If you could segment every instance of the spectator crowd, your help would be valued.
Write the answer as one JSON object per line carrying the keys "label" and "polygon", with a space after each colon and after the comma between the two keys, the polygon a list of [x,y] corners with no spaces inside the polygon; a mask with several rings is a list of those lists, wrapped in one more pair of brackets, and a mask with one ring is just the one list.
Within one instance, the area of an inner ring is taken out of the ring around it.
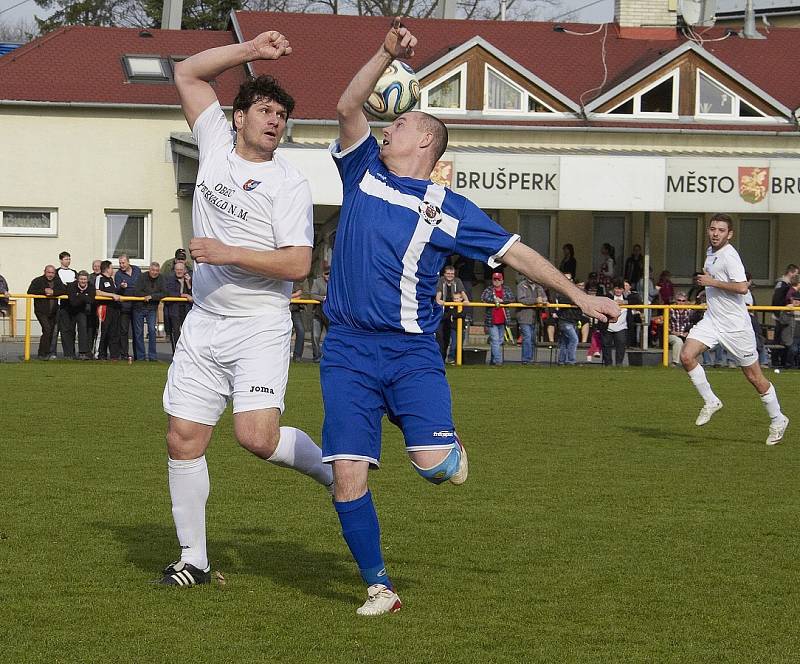
{"label": "spectator crowd", "polygon": [[[126,254],[119,255],[116,267],[109,260],[93,260],[90,271],[73,269],[69,251],[59,253],[59,265],[46,265],[42,274],[31,281],[28,294],[67,297],[63,299],[35,298],[33,311],[41,327],[37,358],[56,359],[59,337],[64,359],[92,360],[157,361],[156,341],[162,328],[174,351],[185,318],[192,305],[192,262],[181,247],[163,265],[153,261],[145,271],[134,265]],[[507,283],[501,267],[485,277],[478,277],[475,261],[454,255],[441,272],[435,300],[444,310],[437,336],[443,360],[455,363],[457,324],[462,319],[462,345],[466,345],[472,323],[481,320],[488,344],[490,365],[503,365],[505,344],[520,345],[522,365],[536,361],[536,346],[542,343],[557,348],[557,364],[576,365],[579,344],[586,346],[586,362],[599,361],[606,365],[622,365],[629,347],[640,347],[645,334],[651,347],[662,347],[664,317],[629,308],[617,322],[603,324],[585,317],[577,308],[548,306],[573,304],[569,299],[521,277],[515,288]],[[609,296],[621,305],[654,304],[705,304],[704,289],[694,284],[687,290],[674,286],[669,270],[663,270],[656,281],[644,278],[644,257],[640,245],[635,244],[619,275],[613,245],[604,242],[594,268],[578,285],[590,294]],[[751,315],[762,365],[771,364],[791,368],[800,368],[800,267],[790,263],[774,288],[771,305],[793,307],[788,311],[777,312],[766,317],[773,332],[771,344],[757,316]],[[322,341],[329,325],[321,306],[325,300],[330,269],[325,263],[318,277],[294,284],[292,298],[316,300],[320,305],[308,306],[293,302],[290,307],[294,331],[293,360],[301,362],[309,330],[313,362],[321,361]],[[671,309],[667,321],[671,364],[679,366],[681,349],[690,329],[703,317],[703,309]],[[566,243],[558,268],[573,281],[578,268],[573,244]],[[445,303],[470,304],[475,285],[489,281],[477,299],[491,306],[476,314],[469,306],[459,308]],[[724,348],[718,347],[704,355],[704,365],[727,366]],[[8,283],[0,274],[0,312],[8,308]],[[500,306],[513,303],[539,307],[511,308]],[[143,299],[135,301],[122,301],[127,295]],[[181,300],[161,303],[167,297]],[[747,304],[754,304],[751,292]]]}

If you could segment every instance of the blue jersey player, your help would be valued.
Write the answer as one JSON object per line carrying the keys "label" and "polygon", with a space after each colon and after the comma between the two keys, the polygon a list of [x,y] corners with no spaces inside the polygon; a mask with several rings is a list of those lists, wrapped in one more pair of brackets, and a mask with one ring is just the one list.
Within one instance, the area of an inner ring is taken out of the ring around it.
{"label": "blue jersey player", "polygon": [[331,322],[320,369],[324,401],[323,460],[334,465],[335,505],[344,537],[368,587],[368,600],[356,611],[360,615],[376,615],[398,611],[402,604],[386,571],[381,550],[379,523],[368,484],[368,470],[380,466],[381,422],[384,413],[402,430],[412,465],[419,474],[432,483],[462,484],[467,478],[467,456],[452,421],[450,392],[435,335],[443,311],[435,302],[438,275],[447,256],[456,253],[496,266],[503,262],[538,283],[564,292],[589,316],[605,321],[619,316],[618,306],[610,299],[592,297],[578,289],[551,264],[489,218],[469,200],[429,180],[433,167],[447,148],[447,129],[440,120],[421,112],[405,113],[384,130],[381,145],[372,137],[362,107],[381,74],[394,58],[412,56],[417,39],[396,18],[379,49],[354,77],[338,103],[339,139],[330,147],[343,183],[344,195],[324,311]]}

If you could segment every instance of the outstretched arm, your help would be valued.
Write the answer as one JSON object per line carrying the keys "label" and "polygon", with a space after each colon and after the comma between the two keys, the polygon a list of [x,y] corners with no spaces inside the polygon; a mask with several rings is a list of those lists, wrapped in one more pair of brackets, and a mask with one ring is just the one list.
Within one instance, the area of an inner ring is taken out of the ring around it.
{"label": "outstretched arm", "polygon": [[605,297],[590,296],[565,277],[556,267],[535,251],[521,242],[515,242],[499,260],[526,276],[533,281],[546,287],[555,289],[568,297],[589,317],[596,318],[602,322],[615,321],[621,313],[620,309],[614,301]]}
{"label": "outstretched arm", "polygon": [[175,64],[175,82],[180,96],[182,109],[190,128],[194,128],[194,123],[201,113],[217,99],[216,94],[210,82],[226,70],[256,60],[275,60],[292,53],[292,48],[286,38],[278,31],[267,31],[247,42],[208,49]]}
{"label": "outstretched arm", "polygon": [[380,48],[358,72],[343,93],[337,105],[337,110],[339,125],[339,142],[341,150],[345,150],[354,144],[367,133],[369,125],[362,109],[364,103],[369,97],[383,72],[395,58],[403,57],[408,58],[413,56],[417,40],[402,24],[399,17],[396,17]]}

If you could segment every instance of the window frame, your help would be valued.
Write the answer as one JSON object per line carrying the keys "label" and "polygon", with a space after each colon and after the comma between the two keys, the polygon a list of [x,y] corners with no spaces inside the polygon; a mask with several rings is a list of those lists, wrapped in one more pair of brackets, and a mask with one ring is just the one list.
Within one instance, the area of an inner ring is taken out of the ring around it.
{"label": "window frame", "polygon": [[[432,81],[421,90],[420,105],[421,110],[444,114],[466,114],[467,110],[466,106],[467,86],[467,63],[465,62],[454,69],[449,71],[438,78]],[[432,89],[456,76],[460,78],[460,87],[459,108],[447,108],[429,105],[429,93]]]}
{"label": "window frame", "polygon": [[[152,210],[136,209],[105,208],[103,212],[104,216],[104,253],[108,253],[109,245],[109,239],[108,214],[117,215],[139,216],[144,217],[144,229],[143,236],[144,258],[130,258],[130,263],[139,267],[148,267],[152,259]],[[116,258],[108,255],[105,259],[114,262]]]}
{"label": "window frame", "polygon": [[[754,105],[746,100],[744,100],[735,92],[702,69],[698,68],[696,73],[695,90],[695,102],[694,109],[696,119],[733,121],[742,122],[774,122],[776,119],[766,115]],[[731,113],[705,113],[700,111],[700,86],[702,77],[707,78],[712,84],[717,86],[731,96],[732,100],[732,106]],[[741,103],[742,101],[761,115],[757,117],[741,115]]]}
{"label": "window frame", "polygon": [[[46,237],[58,237],[58,208],[44,207],[8,206],[2,206],[0,209],[0,235],[5,236]],[[48,228],[18,227],[3,227],[3,216],[8,212],[27,213],[48,213],[50,216],[50,224]]]}
{"label": "window frame", "polygon": [[[601,115],[616,118],[677,119],[679,118],[680,68],[676,68],[662,76],[646,87],[627,97],[610,109]],[[650,112],[641,110],[641,97],[671,78],[673,79],[672,94],[672,111],[668,113],[662,112]],[[613,113],[613,111],[632,100],[633,102],[632,114]]]}
{"label": "window frame", "polygon": [[[673,269],[669,262],[669,252],[670,220],[688,220],[693,219],[695,223],[694,243],[695,259],[695,264],[692,271],[701,270],[705,259],[706,239],[704,222],[700,215],[689,212],[664,212],[663,263],[666,269],[672,273],[672,280],[675,284],[682,285],[693,285],[692,278],[692,274],[686,275],[678,275]],[[652,254],[651,256],[651,266],[652,264]],[[654,276],[654,280],[658,277]]]}
{"label": "window frame", "polygon": [[[121,56],[122,65],[128,83],[172,84],[174,81],[173,61],[171,57],[163,57],[159,55],[141,54],[125,54]],[[162,76],[135,74],[130,63],[131,59],[136,60],[149,60],[158,62],[162,71]]]}
{"label": "window frame", "polygon": [[[556,220],[556,216],[553,211],[543,210],[520,210],[517,217],[518,233],[522,241],[531,246],[526,240],[523,230],[523,224],[526,220],[526,218],[533,217],[547,218],[548,224],[547,253],[542,255],[553,263],[558,261],[553,261],[554,255],[556,234],[555,230]],[[539,250],[534,248],[537,252]]]}
{"label": "window frame", "polygon": [[753,286],[772,286],[776,277],[776,271],[774,268],[776,257],[776,238],[777,216],[767,212],[760,214],[756,212],[750,213],[740,213],[734,223],[734,234],[732,242],[741,255],[740,247],[736,244],[736,239],[743,237],[742,229],[748,220],[758,220],[767,221],[769,225],[769,230],[767,264],[767,277],[760,279],[752,279]]}
{"label": "window frame", "polygon": [[[494,115],[520,115],[542,117],[551,117],[558,112],[538,97],[514,81],[497,69],[493,67],[488,63],[484,63],[483,113]],[[488,106],[489,90],[489,73],[490,71],[501,79],[501,80],[520,92],[521,96],[521,103],[519,108],[515,109],[505,109],[491,108]],[[533,98],[540,104],[550,110],[545,112],[528,110],[529,98]]]}

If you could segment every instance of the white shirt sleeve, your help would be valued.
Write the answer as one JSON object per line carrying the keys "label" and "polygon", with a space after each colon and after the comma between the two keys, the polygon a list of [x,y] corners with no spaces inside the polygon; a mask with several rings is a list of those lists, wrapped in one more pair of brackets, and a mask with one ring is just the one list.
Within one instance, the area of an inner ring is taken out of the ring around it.
{"label": "white shirt sleeve", "polygon": [[299,177],[290,180],[282,187],[273,204],[273,215],[276,247],[297,246],[313,246],[314,235],[313,226],[313,206],[310,188],[306,179]]}
{"label": "white shirt sleeve", "polygon": [[738,283],[747,281],[745,268],[737,252],[729,252],[726,258],[725,268],[729,281]]}
{"label": "white shirt sleeve", "polygon": [[233,131],[218,101],[213,101],[198,117],[195,121],[192,131],[193,136],[198,146],[201,159],[210,152],[222,148],[231,149],[233,145]]}

